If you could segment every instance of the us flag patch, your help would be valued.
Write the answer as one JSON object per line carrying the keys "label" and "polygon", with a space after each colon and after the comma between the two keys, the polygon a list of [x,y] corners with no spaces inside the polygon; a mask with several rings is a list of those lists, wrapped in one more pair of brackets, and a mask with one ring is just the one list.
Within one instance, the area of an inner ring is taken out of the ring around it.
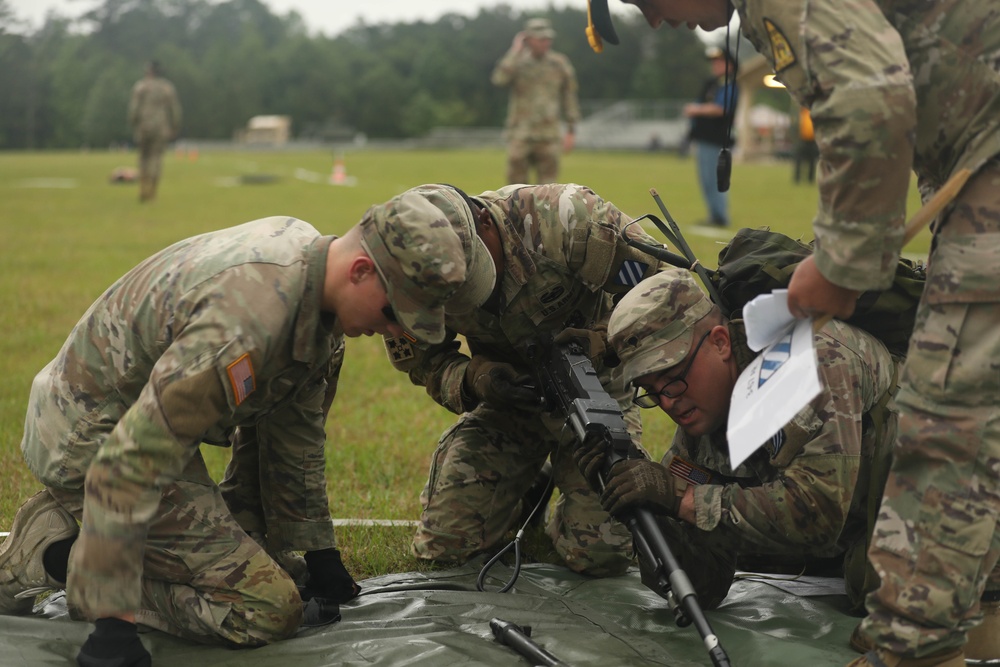
{"label": "us flag patch", "polygon": [[616,280],[616,284],[633,287],[639,283],[642,279],[644,272],[648,268],[648,264],[634,260],[626,260],[621,265]]}
{"label": "us flag patch", "polygon": [[694,485],[699,485],[709,483],[713,477],[711,472],[675,456],[671,461],[668,468],[673,475]]}
{"label": "us flag patch", "polygon": [[245,353],[227,367],[227,372],[231,383],[237,407],[255,390],[255,378],[249,354]]}

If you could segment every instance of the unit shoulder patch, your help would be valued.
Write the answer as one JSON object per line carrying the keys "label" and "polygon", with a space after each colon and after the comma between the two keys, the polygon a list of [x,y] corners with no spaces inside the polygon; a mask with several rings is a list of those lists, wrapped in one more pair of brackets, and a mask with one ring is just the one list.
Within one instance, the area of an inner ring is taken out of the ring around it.
{"label": "unit shoulder patch", "polygon": [[383,339],[387,354],[391,363],[397,363],[413,359],[415,355],[411,341],[404,337],[395,337],[385,336]]}
{"label": "unit shoulder patch", "polygon": [[771,47],[774,64],[775,72],[779,73],[795,64],[797,60],[796,56],[788,40],[781,29],[772,21],[767,18],[763,18],[763,23],[766,30]]}

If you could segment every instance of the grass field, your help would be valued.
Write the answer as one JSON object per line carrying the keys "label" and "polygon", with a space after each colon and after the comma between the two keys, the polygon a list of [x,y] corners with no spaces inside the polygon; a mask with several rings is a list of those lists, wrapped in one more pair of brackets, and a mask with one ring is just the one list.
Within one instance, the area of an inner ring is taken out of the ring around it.
{"label": "grass field", "polygon": [[[420,183],[447,182],[474,193],[502,186],[504,156],[498,151],[365,151],[346,154],[347,175],[358,179],[355,187],[337,187],[326,184],[333,162],[332,153],[204,152],[197,156],[169,154],[157,201],[140,206],[136,186],[107,182],[114,167],[135,165],[133,153],[0,153],[0,472],[0,530],[8,530],[18,505],[40,487],[23,464],[19,448],[29,388],[33,375],[55,355],[72,326],[102,290],[139,261],[178,239],[272,215],[291,215],[310,222],[323,233],[342,234],[371,206]],[[328,476],[332,515],[339,518],[416,519],[429,459],[440,434],[455,419],[388,364],[379,339],[348,339],[347,359],[328,425]],[[692,161],[668,155],[576,152],[564,158],[562,180],[585,184],[632,216],[658,212],[648,190],[655,187],[705,264],[714,268],[723,239],[696,235],[693,222],[705,216]],[[768,225],[787,234],[808,238],[817,195],[813,185],[792,186],[790,164],[735,165],[730,203],[735,227]],[[337,535],[348,566],[357,578],[422,567],[408,553],[409,527],[342,527]],[[657,457],[666,449],[673,425],[659,412],[646,419],[644,445]],[[221,476],[229,450],[203,446],[213,474]],[[545,559],[543,540],[537,536],[527,544],[535,558]],[[907,251],[926,253],[929,238],[925,231]],[[911,194],[910,213],[918,204]]]}

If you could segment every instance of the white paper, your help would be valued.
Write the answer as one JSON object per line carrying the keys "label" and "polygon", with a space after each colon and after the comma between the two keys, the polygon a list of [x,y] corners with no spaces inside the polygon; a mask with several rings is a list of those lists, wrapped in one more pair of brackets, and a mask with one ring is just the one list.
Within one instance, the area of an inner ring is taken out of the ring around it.
{"label": "white paper", "polygon": [[777,340],[791,327],[795,320],[794,316],[790,312],[787,305],[787,289],[780,289],[767,294],[759,295],[744,305],[742,313],[746,331],[748,345],[752,351],[759,351],[770,345]]}
{"label": "white paper", "polygon": [[727,432],[732,467],[736,468],[761,446],[780,432],[782,428],[820,392],[821,388],[814,345],[811,320],[798,320],[792,329],[755,358],[739,377],[732,393]]}

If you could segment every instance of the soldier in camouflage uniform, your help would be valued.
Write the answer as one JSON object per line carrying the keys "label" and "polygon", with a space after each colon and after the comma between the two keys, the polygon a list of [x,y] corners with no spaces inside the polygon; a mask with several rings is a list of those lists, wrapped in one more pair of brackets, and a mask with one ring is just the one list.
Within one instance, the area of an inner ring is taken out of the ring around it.
{"label": "soldier in camouflage uniform", "polygon": [[[969,169],[973,175],[949,208],[935,221],[928,276],[899,389],[900,433],[870,556],[883,582],[869,600],[862,634],[877,647],[857,664],[961,664],[967,634],[966,658],[1000,658],[1000,529],[1000,436],[994,427],[1000,389],[996,361],[1000,356],[1000,57],[1000,13],[994,0],[895,1],[775,0],[712,0],[694,5],[675,0],[636,0],[651,25],[685,23],[711,29],[727,24],[734,4],[744,33],[771,64],[791,95],[810,111],[820,155],[820,208],[815,220],[816,254],[797,269],[789,287],[789,306],[796,316],[851,315],[858,292],[890,285],[902,241],[906,196],[912,168],[925,201],[959,170]],[[590,0],[604,28],[610,23],[606,0]]]}
{"label": "soldier in camouflage uniform", "polygon": [[[650,507],[660,514],[659,523],[705,607],[714,608],[726,597],[735,569],[758,569],[761,564],[789,571],[842,565],[851,602],[862,610],[864,595],[879,582],[867,566],[865,554],[896,431],[896,416],[888,407],[895,385],[895,363],[882,343],[860,329],[835,321],[814,336],[823,390],[773,438],[735,470],[730,466],[726,429],[731,394],[739,376],[753,358],[739,321],[730,322],[698,287],[690,273],[676,268],[643,281],[619,302],[608,321],[608,342],[622,362],[613,372],[628,387],[635,386],[633,404],[643,408],[659,407],[680,426],[661,463],[638,458],[613,466],[601,502],[613,515],[636,506]],[[576,459],[587,478],[595,477],[606,455],[603,446],[577,449]],[[644,583],[657,590],[647,563],[641,563]]]}
{"label": "soldier in camouflage uniform", "polygon": [[168,143],[179,134],[182,115],[182,110],[174,87],[171,82],[161,76],[160,67],[156,61],[151,61],[147,64],[145,76],[133,86],[128,107],[128,122],[133,131],[135,141],[139,151],[140,202],[148,201],[155,197],[162,166],[162,157]]}
{"label": "soldier in camouflage uniform", "polygon": [[[447,337],[434,346],[408,344],[406,340],[386,339],[391,361],[442,406],[462,416],[443,436],[431,462],[429,478],[421,497],[423,512],[411,548],[417,558],[458,563],[495,548],[523,511],[522,501],[547,459],[551,457],[552,477],[561,494],[546,527],[556,549],[572,570],[603,576],[623,573],[631,560],[631,536],[625,527],[608,516],[580,474],[570,454],[576,444],[563,416],[543,412],[531,379],[530,343],[544,344],[558,334],[585,339],[602,383],[623,407],[634,441],[639,445],[640,427],[638,411],[631,407],[623,387],[611,383],[608,369],[603,365],[603,331],[611,309],[612,292],[625,292],[640,279],[660,269],[659,262],[625,244],[625,236],[656,244],[637,224],[626,227],[631,219],[586,187],[572,184],[509,186],[472,197],[468,205],[476,211],[477,230],[494,261],[496,282],[493,294],[483,307],[471,311],[454,302],[446,306]],[[462,353],[457,336],[464,335],[470,354]]]}
{"label": "soldier in camouflage uniform", "polygon": [[[373,210],[343,237],[322,236],[308,223],[288,217],[271,217],[181,241],[147,259],[110,287],[88,310],[57,355],[33,380],[22,448],[29,467],[46,488],[22,506],[0,551],[0,614],[29,614],[37,592],[65,586],[73,617],[97,622],[78,659],[85,666],[118,656],[121,666],[149,664],[134,622],[196,640],[255,647],[294,635],[303,617],[303,599],[314,596],[340,603],[359,592],[336,548],[326,491],[324,427],[344,356],[344,337],[379,334],[405,335],[434,344],[444,338],[444,300],[481,304],[490,291],[467,281],[475,231],[462,199],[452,189],[430,186],[416,198],[420,224],[413,224],[408,200],[398,203],[402,215],[388,220]],[[209,477],[198,446],[203,442],[233,447],[234,454],[221,486]],[[308,574],[303,593],[271,556],[291,550],[304,551]]]}
{"label": "soldier in camouflage uniform", "polygon": [[[548,183],[557,181],[561,153],[572,150],[575,139],[575,128],[580,116],[577,94],[578,85],[573,67],[565,55],[549,50],[555,33],[547,19],[536,18],[528,21],[524,31],[516,34],[511,47],[497,64],[491,76],[493,85],[511,88],[506,126],[508,149],[507,184],[530,183],[529,171],[533,166],[537,172],[537,183]],[[560,145],[561,121],[567,125]]]}

